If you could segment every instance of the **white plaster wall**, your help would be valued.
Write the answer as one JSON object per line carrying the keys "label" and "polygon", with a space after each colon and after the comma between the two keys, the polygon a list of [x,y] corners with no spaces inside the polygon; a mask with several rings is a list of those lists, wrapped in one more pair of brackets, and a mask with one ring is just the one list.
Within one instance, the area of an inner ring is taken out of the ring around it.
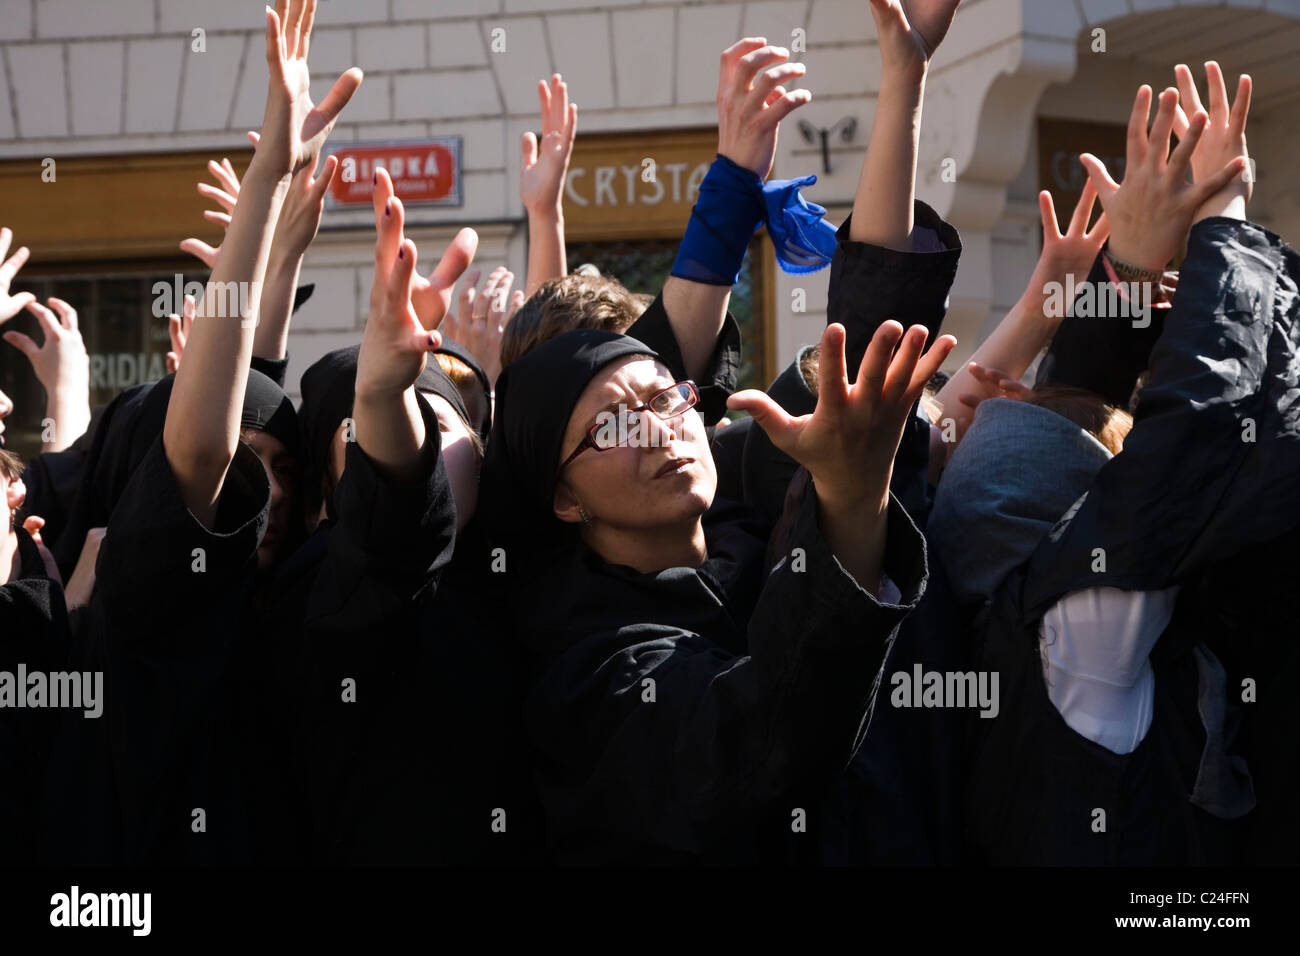
{"label": "white plaster wall", "polygon": [[[429,258],[460,225],[475,225],[485,237],[479,261],[488,268],[502,261],[522,275],[526,253],[522,207],[517,196],[518,134],[536,124],[534,81],[559,68],[570,78],[583,132],[712,126],[719,53],[738,36],[758,34],[788,45],[796,27],[807,32],[807,84],[816,98],[797,115],[825,128],[850,115],[858,120],[857,138],[832,152],[832,172],[822,173],[820,147],[807,144],[790,123],[779,140],[776,177],[818,173],[820,182],[806,192],[840,222],[850,206],[874,110],[879,57],[866,0],[740,0],[693,2],[622,0],[321,0],[312,44],[317,96],[351,64],[366,70],[366,81],[333,134],[340,141],[417,138],[440,133],[464,136],[464,207],[411,209],[409,219]],[[1079,63],[1075,45],[1082,30],[1147,11],[1219,5],[1300,17],[1300,0],[1235,0],[1216,4],[1165,0],[966,0],[930,74],[917,191],[961,230],[965,245],[948,324],[963,342],[950,365],[961,361],[1018,293],[1037,253],[1033,133],[1035,113],[1122,120],[1140,71],[1113,61]],[[262,41],[262,0],[0,0],[0,158],[245,147],[244,131],[260,122],[266,77]],[[292,384],[301,368],[355,327],[366,301],[372,237],[366,211],[329,212],[303,274],[321,288],[294,323]],[[1252,117],[1252,142],[1259,158],[1259,218],[1285,234],[1300,234],[1300,196],[1293,172],[1300,139],[1293,108],[1280,106]],[[778,360],[783,363],[821,331],[828,271],[800,278],[778,273],[775,284]],[[790,309],[795,288],[806,290],[807,312]],[[205,30],[206,53],[192,51],[192,30]],[[495,29],[505,29],[506,52],[491,51]],[[945,159],[955,161],[956,182],[943,181]]]}

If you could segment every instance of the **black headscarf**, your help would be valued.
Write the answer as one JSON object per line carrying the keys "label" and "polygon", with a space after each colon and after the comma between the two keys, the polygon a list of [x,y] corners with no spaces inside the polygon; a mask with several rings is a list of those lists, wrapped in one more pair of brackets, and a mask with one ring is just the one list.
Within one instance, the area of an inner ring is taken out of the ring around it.
{"label": "black headscarf", "polygon": [[248,428],[269,434],[282,442],[288,451],[296,457],[299,453],[300,437],[297,414],[291,401],[283,390],[271,379],[258,371],[250,369],[241,416],[241,428]]}
{"label": "black headscarf", "polygon": [[291,314],[296,313],[307,300],[310,299],[314,291],[314,283],[307,283],[297,287],[295,291],[295,296]]}
{"label": "black headscarf", "polygon": [[482,422],[469,422],[471,428],[476,429],[484,442],[488,441],[492,425],[492,385],[485,371],[472,354],[461,344],[449,338],[444,337],[442,346],[436,350],[434,354],[444,354],[455,358],[464,363],[474,374],[477,379],[483,394],[487,414]]}
{"label": "black headscarf", "polygon": [[[339,424],[352,415],[360,345],[331,351],[314,363],[303,374],[300,385],[302,398],[298,414],[303,442],[304,486],[307,492],[309,509],[319,505],[314,499],[329,462],[331,446]],[[472,431],[474,427],[459,389],[434,361],[430,361],[415,383],[417,391],[440,395],[450,403]],[[334,517],[332,500],[325,503],[330,517]]]}
{"label": "black headscarf", "polygon": [[477,430],[472,422],[460,389],[435,361],[430,360],[414,385],[418,392],[433,394],[444,398],[455,410],[470,431]]}
{"label": "black headscarf", "polygon": [[[90,444],[67,525],[56,544],[55,557],[65,581],[75,568],[89,529],[105,526],[140,462],[163,432],[175,374],[125,390],[113,399],[104,410]],[[291,400],[274,381],[250,368],[240,426],[267,432],[282,441],[291,452],[298,452],[297,422]]]}
{"label": "black headscarf", "polygon": [[539,346],[505,368],[498,379],[495,418],[481,477],[481,503],[479,509],[493,533],[503,537],[527,536],[554,529],[553,501],[559,456],[570,416],[585,387],[607,364],[629,356],[659,357],[657,353],[635,338],[601,330],[584,329],[567,332]]}
{"label": "black headscarf", "polygon": [[318,507],[321,481],[330,460],[330,450],[334,436],[341,422],[352,414],[358,358],[360,345],[330,351],[306,369],[300,380],[301,401],[298,413],[303,445],[302,463],[303,487],[309,508]]}

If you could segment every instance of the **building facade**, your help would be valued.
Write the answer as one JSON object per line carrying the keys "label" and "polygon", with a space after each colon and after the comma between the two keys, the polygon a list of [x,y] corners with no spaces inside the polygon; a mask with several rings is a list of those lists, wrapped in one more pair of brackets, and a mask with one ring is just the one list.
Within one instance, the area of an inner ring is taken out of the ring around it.
{"label": "building facade", "polygon": [[[782,128],[774,176],[818,175],[805,197],[826,206],[837,224],[848,214],[872,120],[880,58],[866,0],[747,0],[743,2],[665,2],[633,0],[320,0],[310,55],[318,98],[341,71],[357,64],[367,77],[332,136],[333,145],[426,143],[436,137],[459,137],[459,205],[411,205],[407,223],[428,267],[449,237],[466,224],[480,231],[479,266],[506,264],[523,280],[528,232],[518,192],[521,133],[538,127],[536,80],[562,71],[580,108],[579,137],[565,194],[571,264],[590,259],[649,293],[670,264],[700,173],[715,151],[718,53],[737,38],[757,35],[799,51],[814,98]],[[250,154],[244,131],[259,127],[265,94],[262,0],[0,0],[0,218],[33,253],[14,288],[65,298],[81,309],[97,402],[126,386],[161,374],[167,322],[153,315],[157,282],[202,280],[207,270],[176,247],[188,235],[219,241],[193,184],[206,179],[205,160],[227,156],[241,168]],[[1300,0],[966,0],[931,67],[916,190],[962,233],[964,249],[947,328],[961,340],[952,364],[962,360],[1019,296],[1039,250],[1037,190],[1051,188],[1064,221],[1083,181],[1076,153],[1088,149],[1122,170],[1123,128],[1138,83],[1172,85],[1174,63],[1218,58],[1228,76],[1250,71],[1256,83],[1249,132],[1257,179],[1252,217],[1287,237],[1299,235]],[[357,341],[369,295],[373,234],[370,208],[330,206],[302,274],[316,289],[293,322],[289,389],[310,362],[330,349]],[[828,272],[798,277],[779,272],[762,237],[756,239],[737,300],[751,345],[746,374],[765,383],[823,326]],[[18,430],[38,419],[39,388],[17,351],[1,345],[0,380],[19,405]],[[657,171],[651,180],[640,175],[649,159]]]}

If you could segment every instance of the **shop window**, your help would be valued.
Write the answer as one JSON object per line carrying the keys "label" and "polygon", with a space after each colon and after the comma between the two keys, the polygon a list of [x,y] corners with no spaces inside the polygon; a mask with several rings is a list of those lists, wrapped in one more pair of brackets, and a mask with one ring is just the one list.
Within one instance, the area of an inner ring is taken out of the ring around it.
{"label": "shop window", "polygon": [[[43,305],[51,295],[65,300],[79,312],[79,326],[90,361],[90,406],[105,404],[127,387],[158,379],[166,374],[165,357],[170,348],[166,317],[155,316],[155,302],[161,310],[173,311],[170,303],[178,286],[178,272],[163,267],[124,272],[81,267],[61,274],[47,269],[46,274],[30,275],[25,268],[14,284],[14,291],[31,291]],[[0,388],[14,401],[14,413],[6,420],[6,447],[26,459],[40,452],[41,422],[45,414],[45,394],[26,357],[7,343],[0,343]],[[36,316],[25,310],[5,325],[5,330],[22,331],[39,343],[44,337]],[[191,282],[205,282],[207,272],[179,273],[179,289]],[[161,296],[155,289],[165,285],[168,291]]]}
{"label": "shop window", "polygon": [[[618,279],[633,293],[658,294],[671,271],[680,240],[648,239],[607,242],[579,242],[567,244],[567,254],[570,270],[584,263],[592,263],[605,275]],[[742,341],[742,361],[739,388],[766,387],[772,377],[765,360],[768,330],[763,319],[763,259],[761,239],[755,239],[751,244],[731,294],[729,309],[740,325]]]}

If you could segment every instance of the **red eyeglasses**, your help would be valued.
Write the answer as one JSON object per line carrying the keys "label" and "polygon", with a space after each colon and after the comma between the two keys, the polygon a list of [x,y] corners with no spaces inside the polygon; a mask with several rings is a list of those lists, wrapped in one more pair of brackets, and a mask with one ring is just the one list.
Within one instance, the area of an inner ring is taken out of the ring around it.
{"label": "red eyeglasses", "polygon": [[649,411],[662,420],[670,420],[680,416],[694,407],[699,401],[699,394],[694,381],[681,381],[655,394],[642,405],[624,409],[621,414],[621,420],[608,413],[611,417],[604,421],[599,421],[589,429],[583,440],[559,467],[560,472],[587,448],[603,451],[628,444],[628,435],[639,427],[638,413]]}

